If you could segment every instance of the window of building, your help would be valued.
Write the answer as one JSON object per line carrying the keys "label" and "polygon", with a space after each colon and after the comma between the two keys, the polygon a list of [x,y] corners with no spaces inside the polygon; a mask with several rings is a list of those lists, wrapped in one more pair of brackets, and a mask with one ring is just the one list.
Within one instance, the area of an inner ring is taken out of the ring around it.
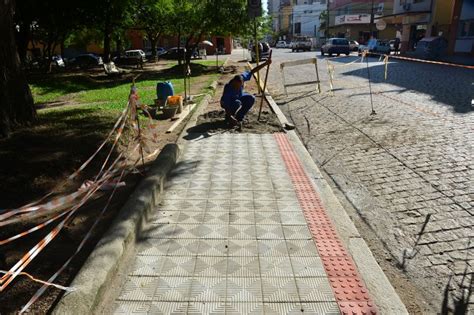
{"label": "window of building", "polygon": [[295,34],[300,34],[301,32],[301,23],[295,23],[294,26],[294,30]]}
{"label": "window of building", "polygon": [[458,37],[464,37],[462,38],[469,37],[474,37],[474,20],[465,20],[460,22],[459,32]]}

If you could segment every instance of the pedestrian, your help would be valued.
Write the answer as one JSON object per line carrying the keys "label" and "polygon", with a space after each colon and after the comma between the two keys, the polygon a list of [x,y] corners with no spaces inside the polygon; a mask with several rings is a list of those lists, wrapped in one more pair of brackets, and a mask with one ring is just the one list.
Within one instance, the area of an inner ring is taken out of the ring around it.
{"label": "pedestrian", "polygon": [[400,38],[396,37],[394,40],[394,53],[397,54],[398,54],[400,47]]}
{"label": "pedestrian", "polygon": [[269,59],[260,65],[239,75],[234,76],[225,86],[223,92],[220,102],[222,107],[226,113],[226,122],[233,126],[238,125],[240,130],[242,127],[242,122],[245,116],[255,103],[255,96],[244,92],[244,82],[249,81],[254,73],[266,66],[271,64],[271,59]]}

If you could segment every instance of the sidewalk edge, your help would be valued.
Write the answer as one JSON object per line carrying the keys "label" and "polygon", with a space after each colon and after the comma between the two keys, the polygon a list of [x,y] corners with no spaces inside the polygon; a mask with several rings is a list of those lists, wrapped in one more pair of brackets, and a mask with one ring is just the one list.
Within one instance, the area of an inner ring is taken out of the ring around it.
{"label": "sidewalk edge", "polygon": [[[395,315],[408,314],[408,311],[383,271],[377,262],[371,251],[353,223],[349,216],[324,178],[320,170],[295,131],[291,130],[286,132],[308,174],[321,196],[322,201],[329,215],[333,221],[339,234],[357,266],[361,275],[365,282],[371,296],[382,314],[393,314]],[[290,122],[273,99],[267,89],[264,93],[268,103],[279,119],[282,125]]]}
{"label": "sidewalk edge", "polygon": [[[195,108],[175,143],[167,144],[162,150],[153,163],[148,175],[138,186],[121,209],[110,227],[102,237],[70,285],[77,290],[62,297],[52,311],[52,315],[73,314],[92,314],[99,313],[108,307],[107,303],[111,302],[106,290],[116,285],[116,281],[120,281],[117,276],[125,269],[124,263],[126,259],[134,250],[134,244],[140,231],[146,223],[152,209],[160,202],[163,195],[167,175],[174,167],[179,159],[181,149],[185,143],[183,138],[186,134],[186,130],[195,125],[198,118],[212,97],[208,92]],[[218,81],[216,80],[208,87],[215,93]]]}
{"label": "sidewalk edge", "polygon": [[98,243],[70,285],[77,290],[62,297],[52,312],[56,315],[65,314],[93,314],[98,312],[110,286],[125,263],[126,255],[134,250],[135,243],[138,234],[146,222],[153,207],[159,203],[161,199],[167,174],[172,170],[179,156],[179,146],[175,144],[167,144],[162,150],[153,163],[146,178],[144,178],[121,209],[110,227]]}

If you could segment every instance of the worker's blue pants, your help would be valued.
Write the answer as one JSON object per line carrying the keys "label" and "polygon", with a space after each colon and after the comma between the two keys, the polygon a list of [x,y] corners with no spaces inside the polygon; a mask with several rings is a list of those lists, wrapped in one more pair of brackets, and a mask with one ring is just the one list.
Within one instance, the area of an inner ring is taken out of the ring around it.
{"label": "worker's blue pants", "polygon": [[238,121],[242,121],[246,115],[255,103],[255,97],[252,95],[245,93],[244,93],[240,99],[236,99],[232,104],[226,104],[222,103],[221,106],[225,109],[228,114],[232,115],[236,116],[235,117]]}

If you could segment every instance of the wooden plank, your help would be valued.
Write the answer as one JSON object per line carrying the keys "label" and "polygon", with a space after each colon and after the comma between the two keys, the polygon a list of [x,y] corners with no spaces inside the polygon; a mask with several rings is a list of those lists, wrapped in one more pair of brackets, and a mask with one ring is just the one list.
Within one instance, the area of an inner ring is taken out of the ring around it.
{"label": "wooden plank", "polygon": [[182,112],[180,113],[179,117],[174,123],[166,132],[166,133],[170,133],[174,131],[175,128],[179,126],[179,125],[193,110],[197,104],[191,104],[193,105],[188,105],[184,107]]}
{"label": "wooden plank", "polygon": [[317,84],[321,82],[319,81],[306,81],[308,82],[294,83],[284,85],[287,87],[297,86],[304,85]]}
{"label": "wooden plank", "polygon": [[281,63],[280,67],[283,69],[285,67],[289,67],[301,65],[310,64],[316,64],[317,61],[316,58],[312,58],[310,59],[300,60],[285,62]]}

